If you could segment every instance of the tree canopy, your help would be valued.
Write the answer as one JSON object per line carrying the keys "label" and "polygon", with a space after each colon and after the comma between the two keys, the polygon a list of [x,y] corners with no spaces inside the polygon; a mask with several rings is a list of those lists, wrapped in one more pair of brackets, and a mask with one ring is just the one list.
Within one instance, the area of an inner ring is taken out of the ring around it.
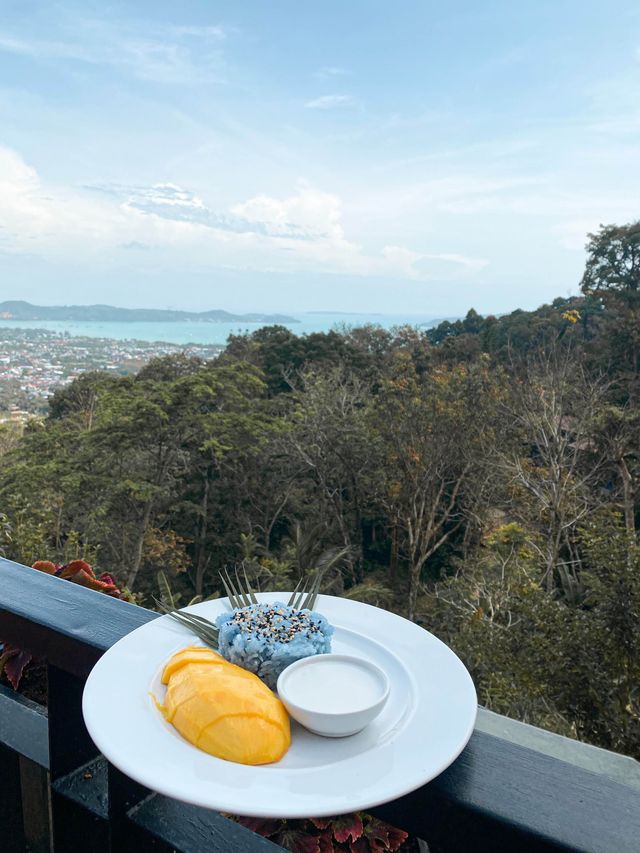
{"label": "tree canopy", "polygon": [[47,417],[30,424],[22,437],[4,428],[0,436],[0,545],[6,555],[23,562],[83,558],[128,586],[136,599],[151,605],[161,572],[183,598],[220,594],[219,569],[241,563],[255,586],[281,590],[294,587],[303,572],[324,567],[324,590],[388,607],[430,629],[454,647],[472,670],[482,703],[498,711],[640,757],[640,554],[637,537],[640,490],[640,223],[605,227],[590,237],[582,295],[499,317],[469,311],[463,319],[429,328],[346,328],[299,337],[280,325],[232,337],[223,355],[210,362],[178,355],[154,360],[133,377],[86,373],[52,396]]}

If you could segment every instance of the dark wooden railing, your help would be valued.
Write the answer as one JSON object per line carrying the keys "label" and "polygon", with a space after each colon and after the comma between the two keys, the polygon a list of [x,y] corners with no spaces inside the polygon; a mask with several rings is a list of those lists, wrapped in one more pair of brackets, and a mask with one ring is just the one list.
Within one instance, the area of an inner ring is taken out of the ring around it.
{"label": "dark wooden railing", "polygon": [[[98,753],[84,726],[80,702],[85,678],[98,658],[120,638],[158,614],[4,560],[0,560],[0,637],[46,659],[48,672],[48,710],[0,685],[0,849],[5,853],[49,853],[119,853],[152,851],[249,853],[281,850],[277,846],[216,813],[180,803],[141,787],[112,767]],[[477,729],[465,751],[449,769],[420,790],[374,810],[375,814],[427,841],[432,853],[526,853],[530,851],[575,851],[579,853],[638,853],[640,849],[640,790],[580,766],[581,751],[592,748],[562,739],[576,761],[563,760]]]}

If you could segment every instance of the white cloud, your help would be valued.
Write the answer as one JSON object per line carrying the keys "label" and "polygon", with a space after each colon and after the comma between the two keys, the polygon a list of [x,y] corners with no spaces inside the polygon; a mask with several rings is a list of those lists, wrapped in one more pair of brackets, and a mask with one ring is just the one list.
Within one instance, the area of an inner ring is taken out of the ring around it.
{"label": "white cloud", "polygon": [[357,105],[353,96],[346,94],[332,94],[322,96],[308,101],[304,104],[305,108],[309,109],[328,110],[338,108],[351,107]]}
{"label": "white cloud", "polygon": [[118,219],[118,211],[111,211],[101,204],[86,200],[77,194],[61,188],[42,186],[35,170],[10,149],[0,146],[0,223],[4,250],[19,253],[39,253],[54,257],[77,250],[81,252],[84,246],[109,245],[112,233]]}
{"label": "white cloud", "polygon": [[42,183],[36,171],[11,149],[0,147],[0,245],[4,251],[37,255],[49,261],[69,261],[102,266],[122,259],[122,249],[136,249],[136,265],[167,263],[178,267],[225,268],[267,271],[326,272],[362,276],[383,276],[426,281],[443,263],[451,270],[474,272],[487,262],[457,254],[419,251],[395,244],[366,248],[345,233],[341,200],[337,195],[320,190],[305,182],[299,182],[294,192],[282,198],[260,193],[219,212],[209,207],[201,197],[174,183],[132,187],[105,184],[79,190]]}
{"label": "white cloud", "polygon": [[339,241],[344,239],[344,233],[340,223],[341,215],[341,202],[337,196],[319,191],[302,182],[296,194],[285,199],[277,199],[262,194],[232,207],[232,213],[251,223],[261,222],[282,229],[283,234],[293,224],[302,229],[309,236],[318,239],[331,239]]}
{"label": "white cloud", "polygon": [[233,206],[229,212],[215,211],[206,206],[201,198],[187,190],[169,182],[145,187],[124,187],[116,185],[94,185],[86,188],[109,194],[121,200],[125,209],[157,216],[165,219],[206,226],[218,230],[240,233],[253,233],[276,237],[287,237],[293,239],[312,239],[320,235],[307,228],[306,222],[280,216],[277,211],[278,202],[265,196],[259,196],[246,202]]}

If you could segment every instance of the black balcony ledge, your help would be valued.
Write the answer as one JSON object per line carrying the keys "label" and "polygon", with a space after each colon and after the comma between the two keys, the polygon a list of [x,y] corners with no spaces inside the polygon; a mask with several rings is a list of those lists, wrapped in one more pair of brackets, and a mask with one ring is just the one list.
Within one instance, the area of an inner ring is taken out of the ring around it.
{"label": "black balcony ledge", "polygon": [[[76,853],[120,853],[148,851],[265,853],[282,849],[214,812],[184,804],[146,790],[123,775],[99,755],[84,726],[80,705],[84,680],[99,657],[121,637],[158,615],[154,613],[0,558],[0,638],[18,644],[46,660],[48,668],[48,710],[0,686],[0,848],[6,853]],[[477,727],[467,747],[452,766],[428,785],[373,812],[427,842],[431,853],[527,853],[531,851],[574,851],[578,853],[638,853],[640,849],[640,769],[636,761],[526,726],[480,709]]]}

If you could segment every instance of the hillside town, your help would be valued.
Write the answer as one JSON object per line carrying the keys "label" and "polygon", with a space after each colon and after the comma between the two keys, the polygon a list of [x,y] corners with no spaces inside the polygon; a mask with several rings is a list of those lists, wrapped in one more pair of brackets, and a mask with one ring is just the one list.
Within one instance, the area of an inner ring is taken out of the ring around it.
{"label": "hillside town", "polygon": [[48,398],[57,388],[70,382],[83,372],[90,370],[105,370],[121,376],[135,372],[154,357],[181,352],[204,358],[214,358],[223,348],[218,345],[181,345],[162,342],[148,342],[136,340],[118,340],[102,338],[75,337],[46,330],[9,328],[0,330],[0,422],[20,422],[45,413]]}

